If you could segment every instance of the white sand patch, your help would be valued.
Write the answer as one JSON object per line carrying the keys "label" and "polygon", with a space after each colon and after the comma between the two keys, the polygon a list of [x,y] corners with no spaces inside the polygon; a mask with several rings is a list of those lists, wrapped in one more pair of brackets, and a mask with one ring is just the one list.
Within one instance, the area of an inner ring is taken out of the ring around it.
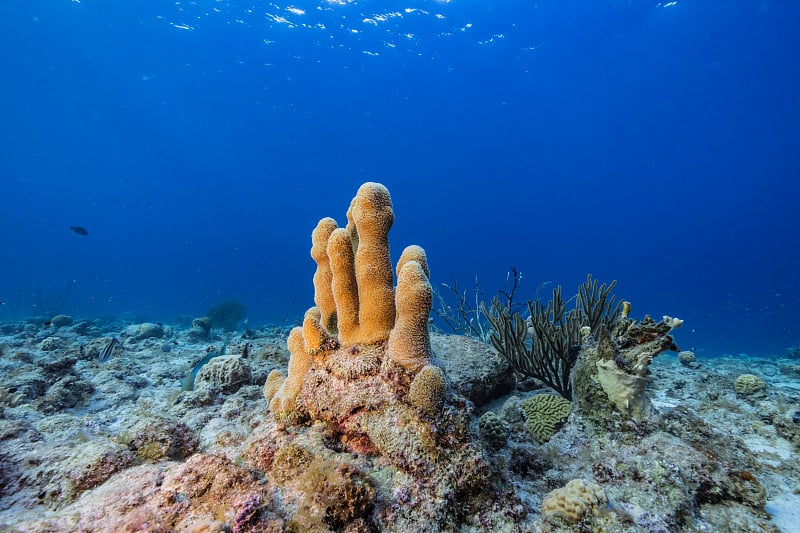
{"label": "white sand patch", "polygon": [[782,531],[786,533],[792,533],[797,532],[800,524],[800,495],[796,495],[791,493],[782,493],[767,501],[766,510],[772,518],[775,525]]}
{"label": "white sand patch", "polygon": [[774,382],[769,385],[774,388],[790,389],[796,391],[800,391],[800,383],[787,381],[785,382]]}
{"label": "white sand patch", "polygon": [[780,465],[781,460],[788,460],[791,456],[791,446],[789,442],[784,439],[777,439],[774,444],[757,435],[747,435],[742,438],[748,449],[756,454],[760,462],[776,467]]}
{"label": "white sand patch", "polygon": [[659,411],[665,411],[676,408],[680,404],[660,398],[651,400],[652,405]]}

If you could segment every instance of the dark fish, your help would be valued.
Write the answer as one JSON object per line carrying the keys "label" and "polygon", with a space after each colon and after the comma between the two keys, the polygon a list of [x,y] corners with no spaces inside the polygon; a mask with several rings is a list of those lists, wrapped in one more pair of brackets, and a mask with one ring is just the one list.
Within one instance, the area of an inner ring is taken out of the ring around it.
{"label": "dark fish", "polygon": [[103,362],[110,358],[118,342],[116,338],[112,337],[109,342],[100,354],[99,359],[100,362]]}
{"label": "dark fish", "polygon": [[82,236],[86,236],[88,235],[88,231],[86,228],[79,226],[70,226],[70,229],[75,233]]}
{"label": "dark fish", "polygon": [[47,321],[42,324],[47,327],[48,327],[52,326],[52,322],[51,321]]}

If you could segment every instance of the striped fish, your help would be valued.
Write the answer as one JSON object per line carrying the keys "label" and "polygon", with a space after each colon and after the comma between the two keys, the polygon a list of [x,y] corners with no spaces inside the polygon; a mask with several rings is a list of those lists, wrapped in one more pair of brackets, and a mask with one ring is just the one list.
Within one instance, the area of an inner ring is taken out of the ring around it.
{"label": "striped fish", "polygon": [[116,338],[112,337],[109,342],[100,354],[99,359],[100,362],[103,362],[110,358],[118,342]]}

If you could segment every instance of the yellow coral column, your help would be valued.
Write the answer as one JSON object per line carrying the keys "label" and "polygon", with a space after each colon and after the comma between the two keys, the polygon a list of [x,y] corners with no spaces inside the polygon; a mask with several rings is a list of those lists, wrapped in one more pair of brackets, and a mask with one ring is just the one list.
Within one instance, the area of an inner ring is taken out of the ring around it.
{"label": "yellow coral column", "polygon": [[409,261],[418,261],[428,279],[430,276],[429,269],[427,261],[427,257],[424,249],[418,245],[408,245],[403,251],[398,261],[396,269],[396,273],[399,279],[401,268]]}
{"label": "yellow coral column", "polygon": [[[397,363],[414,372],[427,365],[431,357],[431,350],[428,326],[428,320],[432,302],[432,290],[426,270],[418,260],[410,260],[405,262],[399,270],[396,299],[397,316],[395,325],[390,334],[387,350],[389,357]],[[424,259],[424,250],[421,255]]]}
{"label": "yellow coral column", "polygon": [[313,277],[314,291],[314,301],[321,314],[320,322],[327,332],[335,335],[337,318],[336,309],[332,291],[332,274],[327,249],[328,241],[332,232],[338,227],[336,221],[329,217],[321,219],[312,233],[312,242],[311,255],[318,266]]}
{"label": "yellow coral column", "polygon": [[339,333],[339,340],[342,344],[351,345],[358,342],[359,311],[358,290],[356,279],[354,253],[350,233],[341,227],[332,232],[328,241],[327,251],[332,275],[332,292],[335,303],[337,315],[337,325]]}
{"label": "yellow coral column", "polygon": [[270,410],[277,415],[289,414],[294,408],[296,399],[302,387],[305,376],[311,365],[311,358],[305,349],[302,328],[296,326],[290,333],[287,343],[291,355],[288,367],[288,376],[270,401]]}
{"label": "yellow coral column", "polygon": [[358,303],[359,343],[370,344],[387,339],[395,321],[393,274],[389,251],[388,234],[394,220],[391,199],[388,189],[380,183],[368,182],[360,187],[351,205],[348,215],[356,228],[357,242],[355,254],[355,274],[358,290]]}

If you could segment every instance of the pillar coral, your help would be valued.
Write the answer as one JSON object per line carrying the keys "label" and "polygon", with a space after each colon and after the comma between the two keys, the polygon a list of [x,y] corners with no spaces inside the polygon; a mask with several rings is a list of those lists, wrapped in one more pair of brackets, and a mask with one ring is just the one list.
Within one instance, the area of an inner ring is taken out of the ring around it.
{"label": "pillar coral", "polygon": [[321,219],[312,233],[312,244],[311,255],[317,264],[317,269],[314,275],[313,280],[315,291],[315,303],[320,313],[320,322],[325,329],[332,332],[336,331],[336,308],[332,291],[332,273],[327,252],[327,246],[331,233],[338,227],[334,218],[326,217]]}
{"label": "pillar coral", "polygon": [[[394,220],[391,199],[385,187],[377,183],[362,184],[347,213],[348,226],[341,228],[330,218],[322,219],[313,231],[311,254],[318,266],[314,279],[316,305],[306,312],[302,327],[294,328],[289,337],[290,362],[286,378],[276,369],[268,378],[264,389],[273,419],[266,424],[276,427],[275,440],[283,442],[281,450],[264,452],[267,457],[282,457],[296,448],[313,449],[315,454],[335,456],[337,462],[366,465],[365,457],[379,457],[380,471],[367,468],[373,481],[383,486],[388,495],[412,494],[424,505],[416,506],[408,516],[392,518],[397,521],[413,520],[415,524],[446,523],[459,511],[459,499],[480,493],[488,481],[489,469],[471,421],[471,404],[450,388],[444,371],[434,363],[428,329],[428,319],[433,301],[426,253],[419,245],[406,247],[394,270],[390,262],[388,232]],[[304,466],[298,476],[313,476],[312,466]],[[403,530],[420,530],[411,524]]]}
{"label": "pillar coral", "polygon": [[[427,324],[433,298],[425,249],[414,244],[403,251],[396,268],[398,283],[395,291],[390,256],[388,235],[395,218],[389,191],[381,183],[367,182],[360,187],[347,212],[348,227],[340,228],[332,217],[322,218],[313,231],[311,255],[318,266],[313,279],[316,305],[306,312],[302,328],[293,329],[289,342],[291,358],[286,382],[272,396],[270,406],[277,414],[286,414],[293,409],[303,380],[299,373],[308,372],[313,357],[320,356],[320,364],[325,356],[341,346],[354,352],[375,344],[386,343],[385,356],[413,375],[429,363],[432,355]],[[351,362],[350,366],[365,368],[371,365],[357,365]]]}

